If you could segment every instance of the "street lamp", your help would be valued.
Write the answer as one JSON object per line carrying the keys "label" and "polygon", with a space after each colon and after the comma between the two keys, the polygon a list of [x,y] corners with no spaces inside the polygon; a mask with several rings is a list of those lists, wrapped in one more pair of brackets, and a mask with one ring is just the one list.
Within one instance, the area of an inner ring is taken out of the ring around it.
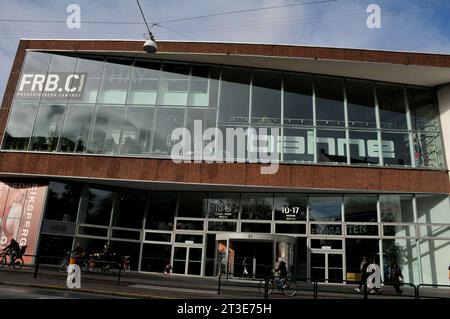
{"label": "street lamp", "polygon": [[[151,53],[152,54],[156,52],[158,48],[156,41],[155,41],[153,33],[151,32],[140,4],[139,1],[140,0],[136,0],[140,10],[141,14],[143,18],[148,31],[149,37],[144,44],[143,48],[147,53]],[[152,27],[154,25],[153,23]]]}

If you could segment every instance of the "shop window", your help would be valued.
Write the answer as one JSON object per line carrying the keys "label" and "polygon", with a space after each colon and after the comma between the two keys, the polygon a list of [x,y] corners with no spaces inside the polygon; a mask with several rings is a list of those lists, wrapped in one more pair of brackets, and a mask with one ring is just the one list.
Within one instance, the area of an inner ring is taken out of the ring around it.
{"label": "shop window", "polygon": [[188,192],[180,193],[179,200],[178,213],[178,217],[190,217],[205,218],[205,211],[207,199],[206,193]]}
{"label": "shop window", "polygon": [[273,197],[268,194],[242,194],[242,212],[241,219],[267,220],[272,220],[273,201]]}
{"label": "shop window", "polygon": [[59,151],[73,153],[85,153],[87,150],[87,145],[94,109],[94,105],[84,104],[79,105],[77,104],[69,104],[67,108],[60,141]]}
{"label": "shop window", "polygon": [[76,221],[81,193],[81,185],[73,183],[50,182],[48,190],[46,209],[45,215],[45,219],[49,220],[53,220],[67,222],[74,222]]}
{"label": "shop window", "polygon": [[364,222],[377,222],[377,195],[344,195],[344,201],[345,221],[349,221],[353,222],[357,221]]}
{"label": "shop window", "polygon": [[141,271],[154,272],[162,273],[166,266],[166,265],[170,263],[172,246],[171,245],[153,244],[144,244],[143,247],[141,261]]}
{"label": "shop window", "polygon": [[146,205],[147,198],[146,193],[128,193],[122,192],[117,194],[112,225],[117,227],[130,228],[141,229]]}
{"label": "shop window", "polygon": [[417,213],[417,223],[443,223],[450,224],[450,204],[448,195],[420,195],[416,195]]}
{"label": "shop window", "polygon": [[174,226],[174,218],[177,201],[176,193],[166,192],[150,192],[150,201],[148,214],[146,220],[146,229],[163,230],[173,230]]}
{"label": "shop window", "polygon": [[341,197],[325,196],[310,196],[309,201],[309,221],[342,221],[342,216],[341,205],[342,199]]}
{"label": "shop window", "polygon": [[408,195],[380,195],[379,197],[380,203],[381,221],[384,222],[410,223],[414,223],[412,200],[412,196]]}
{"label": "shop window", "polygon": [[239,214],[240,204],[240,193],[230,193],[224,194],[214,193],[210,193],[209,197],[208,202],[207,212],[208,218],[231,219],[237,219]]}
{"label": "shop window", "polygon": [[285,195],[275,195],[274,202],[275,220],[292,221],[306,221],[307,209],[307,196],[302,194],[287,194]]}
{"label": "shop window", "polygon": [[109,225],[111,213],[113,202],[114,193],[109,191],[102,190],[93,188],[89,188],[87,192],[87,203],[86,208],[81,210],[80,218],[78,223],[84,224],[105,225]]}

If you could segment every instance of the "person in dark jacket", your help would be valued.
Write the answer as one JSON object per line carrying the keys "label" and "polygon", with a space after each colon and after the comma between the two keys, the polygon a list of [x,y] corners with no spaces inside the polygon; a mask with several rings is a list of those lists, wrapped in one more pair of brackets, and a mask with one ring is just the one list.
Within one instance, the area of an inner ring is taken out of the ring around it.
{"label": "person in dark jacket", "polygon": [[400,295],[402,292],[402,290],[400,288],[401,283],[403,280],[403,275],[401,271],[399,266],[395,263],[394,263],[391,268],[390,271],[390,277],[396,293]]}
{"label": "person in dark jacket", "polygon": [[10,265],[13,265],[16,257],[20,250],[20,248],[19,244],[15,239],[11,239],[10,244],[3,250],[7,253],[10,254]]}
{"label": "person in dark jacket", "polygon": [[369,264],[366,257],[364,256],[360,264],[360,280],[359,287],[354,289],[359,292],[360,292],[362,287],[363,287],[367,280],[368,275],[367,272],[367,268]]}

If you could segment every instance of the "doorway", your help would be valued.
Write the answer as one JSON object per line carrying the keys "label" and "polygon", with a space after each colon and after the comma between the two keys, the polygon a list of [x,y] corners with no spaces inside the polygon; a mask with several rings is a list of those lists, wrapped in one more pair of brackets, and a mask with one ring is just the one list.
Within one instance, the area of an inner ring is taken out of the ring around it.
{"label": "doorway", "polygon": [[174,246],[173,253],[173,268],[172,272],[176,274],[193,275],[201,275],[202,253],[202,248],[191,247],[181,246]]}
{"label": "doorway", "polygon": [[311,278],[314,280],[323,280],[338,283],[342,283],[343,279],[343,254],[335,252],[319,252],[313,251],[311,254]]}

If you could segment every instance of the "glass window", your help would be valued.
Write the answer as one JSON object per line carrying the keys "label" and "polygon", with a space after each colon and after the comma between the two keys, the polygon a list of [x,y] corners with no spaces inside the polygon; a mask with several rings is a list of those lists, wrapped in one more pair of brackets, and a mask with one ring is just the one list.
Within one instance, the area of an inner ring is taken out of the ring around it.
{"label": "glass window", "polygon": [[380,195],[379,200],[380,200],[381,222],[391,222],[414,223],[412,201],[412,195]]}
{"label": "glass window", "polygon": [[411,116],[413,130],[430,131],[439,131],[439,126],[438,119],[439,113],[435,97],[435,93],[433,89],[423,88],[407,88],[408,100]]}
{"label": "glass window", "polygon": [[171,237],[172,237],[171,233],[163,233],[147,232],[145,235],[145,240],[148,241],[156,241],[167,242],[171,242]]}
{"label": "glass window", "polygon": [[405,133],[382,132],[382,152],[384,160],[384,164],[388,165],[411,166],[411,159],[409,138],[409,134]]}
{"label": "glass window", "polygon": [[112,225],[114,226],[126,228],[134,228],[141,229],[146,205],[147,198],[146,193],[142,192],[136,193],[127,193],[123,192],[118,194],[115,207]]}
{"label": "glass window", "polygon": [[271,225],[268,223],[242,223],[241,226],[241,232],[263,233],[270,233],[271,231]]}
{"label": "glass window", "polygon": [[[448,285],[448,271],[449,261],[448,256],[450,256],[450,249],[449,240],[423,240],[413,241],[413,243],[419,243],[420,247],[420,264],[422,272],[421,281],[419,282],[434,284]],[[411,253],[414,253],[418,250],[415,250]],[[447,258],[443,257],[447,255]],[[410,256],[405,257],[409,258]]]}
{"label": "glass window", "polygon": [[81,98],[75,98],[69,97],[69,100],[75,103],[96,103],[99,88],[102,74],[103,66],[104,62],[100,58],[90,57],[88,58],[78,58],[77,64],[75,72],[78,73],[86,73],[85,83],[84,84],[83,93]]}
{"label": "glass window", "polygon": [[134,107],[128,106],[126,109],[122,130],[120,154],[147,154],[149,150],[153,125],[154,109],[145,107]]}
{"label": "glass window", "polygon": [[405,106],[405,101],[403,87],[398,85],[382,84],[376,84],[377,91],[378,101],[380,113],[381,128],[388,129],[398,129],[403,130],[407,129],[406,111]]}
{"label": "glass window", "polygon": [[47,201],[46,206],[45,219],[52,220],[68,222],[76,222],[78,212],[79,204],[81,193],[81,186],[78,184],[70,183],[50,182],[48,190]]}
{"label": "glass window", "polygon": [[306,224],[279,224],[277,223],[275,227],[275,232],[277,233],[296,234],[305,234],[306,232]]}
{"label": "glass window", "polygon": [[[417,284],[421,281],[420,277],[419,259],[417,253],[417,241],[414,239],[382,239],[383,255],[383,261],[384,267],[383,271],[384,275],[384,281],[388,282],[392,282],[391,273],[393,264],[396,263],[402,273],[404,282]],[[422,256],[430,256],[427,253]],[[429,282],[428,280],[423,282]]]}
{"label": "glass window", "polygon": [[260,70],[255,70],[253,74],[252,100],[251,115],[251,123],[258,125],[264,125],[279,124],[281,121],[281,72],[264,71]]}
{"label": "glass window", "polygon": [[178,141],[172,141],[171,137],[172,131],[176,128],[184,128],[184,116],[185,110],[176,108],[159,108],[157,111],[157,116],[155,128],[154,132],[153,149],[153,154],[167,156],[171,154],[172,148]]}
{"label": "glass window", "polygon": [[125,60],[109,60],[104,66],[101,88],[98,99],[98,103],[113,104],[125,104],[129,83],[130,71],[130,67],[131,61]]}
{"label": "glass window", "polygon": [[163,105],[180,105],[185,106],[187,105],[188,89],[190,68],[190,64],[172,63],[163,63],[163,76],[161,82],[160,89],[158,93],[158,104]]}
{"label": "glass window", "polygon": [[[206,129],[216,127],[216,109],[188,109],[187,112],[186,128],[190,133],[190,139],[191,143],[190,147],[190,154],[194,154],[201,157],[207,151],[202,148],[212,142],[209,140],[203,140],[203,134]],[[197,121],[197,127],[200,129],[196,135],[195,128],[195,121]],[[213,156],[213,149],[208,154]]]}
{"label": "glass window", "polygon": [[116,154],[119,145],[120,133],[124,109],[124,106],[98,106],[96,112],[89,144],[89,151],[96,154]]}
{"label": "glass window", "polygon": [[443,156],[443,147],[442,143],[441,134],[439,133],[432,134],[432,133],[415,132],[413,135],[414,143],[414,155],[415,159],[416,167],[423,167],[445,169],[445,164]]}
{"label": "glass window", "polygon": [[86,209],[81,211],[80,218],[78,222],[84,224],[109,225],[111,213],[113,202],[114,193],[109,191],[102,190],[93,188],[89,188],[88,191],[87,205]]}
{"label": "glass window", "polygon": [[343,96],[343,80],[339,78],[325,77],[317,76],[315,79],[316,111],[317,126],[335,126],[344,127],[345,125],[344,107]]}
{"label": "glass window", "polygon": [[342,199],[341,197],[323,196],[310,196],[309,201],[309,221],[341,221],[342,219],[341,205]]}
{"label": "glass window", "polygon": [[417,218],[418,223],[445,223],[450,224],[450,204],[448,195],[416,195],[417,213]]}
{"label": "glass window", "polygon": [[211,193],[208,200],[208,206],[207,210],[208,218],[233,219],[237,219],[239,214],[240,202],[240,193],[227,193],[223,194],[215,193]]}
{"label": "glass window", "polygon": [[283,131],[284,133],[282,142],[283,150],[283,162],[314,162],[314,133],[313,128],[307,129],[299,129],[287,128],[285,127]]}
{"label": "glass window", "polygon": [[112,229],[111,236],[112,238],[119,239],[138,240],[140,240],[140,231],[121,230],[117,229]]}
{"label": "glass window", "polygon": [[313,125],[313,114],[312,81],[312,76],[308,75],[288,73],[285,73],[283,77],[284,93],[284,125]]}
{"label": "glass window", "polygon": [[94,105],[84,104],[69,104],[67,108],[60,141],[59,151],[66,152],[83,153],[87,151],[87,143],[94,109]]}
{"label": "glass window", "polygon": [[358,221],[365,222],[377,222],[377,195],[344,195],[344,201],[345,221],[349,221],[354,222]]}
{"label": "glass window", "polygon": [[338,236],[342,236],[342,225],[332,224],[311,224],[311,229],[310,234],[315,235]]}
{"label": "glass window", "polygon": [[201,244],[203,241],[203,236],[201,235],[183,234],[176,234],[175,239],[176,242],[183,243],[189,243],[189,242],[197,244]]}
{"label": "glass window", "polygon": [[130,90],[127,97],[127,104],[155,105],[157,98],[157,93],[159,84],[161,63],[152,61],[135,61],[132,71],[130,87]]}
{"label": "glass window", "polygon": [[200,106],[207,107],[205,106],[217,107],[218,88],[219,82],[220,68],[216,67],[212,67],[200,65],[192,65],[192,71],[189,91],[188,104],[190,106]]}
{"label": "glass window", "polygon": [[207,200],[206,193],[196,192],[184,192],[180,193],[179,200],[178,213],[178,217],[196,217],[201,218],[205,217],[205,208]]}
{"label": "glass window", "polygon": [[131,270],[135,271],[139,268],[138,267],[140,252],[141,245],[138,243],[134,243],[123,241],[112,240],[110,243],[110,247],[111,251],[116,253],[116,256],[122,257],[123,256],[129,256],[129,265]]}
{"label": "glass window", "polygon": [[298,221],[306,221],[307,207],[307,196],[303,194],[286,194],[284,195],[275,195],[274,202],[275,220]]}
{"label": "glass window", "polygon": [[317,130],[317,141],[316,145],[317,149],[317,154],[318,162],[347,163],[347,154],[345,145],[346,143],[346,138],[345,131],[325,130]]}
{"label": "glass window", "polygon": [[383,225],[383,234],[384,236],[405,237],[415,237],[416,235],[415,226],[413,225]]}
{"label": "glass window", "polygon": [[375,103],[374,90],[373,83],[368,81],[346,80],[346,92],[349,127],[376,128]]}
{"label": "glass window", "polygon": [[377,236],[378,234],[378,225],[363,225],[347,224],[346,229],[347,227],[347,235],[350,236]]}
{"label": "glass window", "polygon": [[166,192],[150,192],[150,201],[148,214],[146,220],[146,229],[165,230],[173,230],[174,218],[177,200],[176,193]]}
{"label": "glass window", "polygon": [[222,78],[220,94],[220,111],[219,120],[220,122],[235,123],[247,123],[249,114],[250,79],[251,71],[248,69],[234,68],[224,67],[222,70]]}
{"label": "glass window", "polygon": [[242,213],[241,218],[244,219],[267,220],[271,220],[272,218],[273,203],[273,199],[272,195],[268,194],[242,194]]}
{"label": "glass window", "polygon": [[[17,88],[15,94],[15,101],[38,102],[40,98],[48,68],[52,55],[47,53],[29,51],[27,52],[20,80],[18,82]],[[36,75],[33,78],[32,75]]]}
{"label": "glass window", "polygon": [[219,231],[232,232],[236,232],[236,228],[237,224],[232,222],[225,222],[209,221],[208,224],[208,231]]}
{"label": "glass window", "polygon": [[311,248],[320,249],[322,249],[322,247],[329,247],[332,249],[342,249],[342,240],[338,240],[320,239],[311,239]]}
{"label": "glass window", "polygon": [[[66,103],[68,99],[68,94],[64,92],[60,92],[65,85],[65,83],[69,74],[73,74],[77,60],[76,58],[72,57],[53,54],[48,71],[45,87],[46,88],[44,94],[42,95],[41,102],[57,102]],[[50,80],[49,75],[56,75],[60,78],[57,85],[49,85]],[[50,96],[45,95],[50,93]]]}
{"label": "glass window", "polygon": [[160,273],[165,268],[168,263],[170,263],[172,247],[171,245],[157,244],[144,244],[143,247],[141,261],[141,271],[156,272]]}
{"label": "glass window", "polygon": [[27,150],[37,110],[37,104],[31,104],[13,103],[11,113],[9,118],[7,127],[5,133],[5,137],[3,145],[3,149],[16,150]]}
{"label": "glass window", "polygon": [[176,225],[176,229],[179,230],[188,230],[199,231],[203,231],[204,227],[204,223],[203,221],[191,220],[178,220]]}
{"label": "glass window", "polygon": [[349,130],[350,158],[351,164],[379,164],[379,146],[377,132],[359,131]]}
{"label": "glass window", "polygon": [[38,113],[36,119],[33,131],[31,142],[31,150],[42,151],[55,151],[56,149],[61,130],[63,120],[64,116],[65,106],[63,105],[49,105],[41,104],[38,109]]}
{"label": "glass window", "polygon": [[370,262],[373,260],[380,266],[379,258],[380,254],[379,245],[379,239],[347,238],[345,241],[345,249],[347,278],[355,278],[356,275],[361,273],[360,267],[363,257],[366,257],[367,261]]}

